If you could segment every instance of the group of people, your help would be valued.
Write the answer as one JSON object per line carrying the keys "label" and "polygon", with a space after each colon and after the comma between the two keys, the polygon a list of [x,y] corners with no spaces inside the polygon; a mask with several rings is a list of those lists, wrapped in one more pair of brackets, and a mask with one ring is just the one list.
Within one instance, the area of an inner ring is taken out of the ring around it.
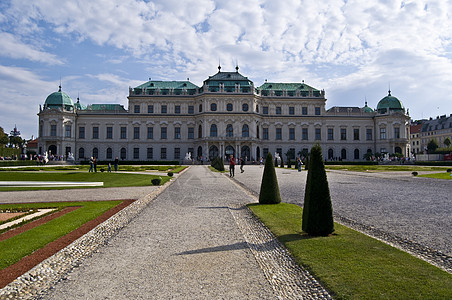
{"label": "group of people", "polygon": [[[97,158],[95,157],[90,157],[89,161],[90,167],[89,172],[97,172]],[[118,157],[116,157],[113,163],[115,172],[117,172],[119,163],[119,161]],[[111,162],[109,162],[107,172],[111,172]],[[101,171],[103,172],[102,168]]]}
{"label": "group of people", "polygon": [[[235,170],[236,160],[233,155],[230,155],[229,161],[229,165],[230,177],[234,177],[235,175]],[[240,168],[242,174],[244,171],[244,167],[246,159],[246,157],[244,158],[240,158],[238,162],[239,164],[240,162]]]}

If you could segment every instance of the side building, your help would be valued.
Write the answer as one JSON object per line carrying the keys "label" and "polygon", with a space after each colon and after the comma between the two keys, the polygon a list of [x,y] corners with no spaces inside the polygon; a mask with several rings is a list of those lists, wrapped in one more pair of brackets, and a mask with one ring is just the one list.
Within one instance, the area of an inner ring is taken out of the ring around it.
{"label": "side building", "polygon": [[221,72],[220,66],[218,73],[206,79],[200,88],[189,81],[149,81],[129,90],[127,109],[118,104],[94,104],[83,107],[78,99],[76,103],[65,93],[60,90],[48,96],[39,113],[39,154],[46,152],[61,156],[72,153],[78,161],[94,156],[101,160],[110,160],[118,157],[122,160],[146,161],[155,160],[183,160],[188,152],[195,159],[204,159],[227,155],[243,157],[250,161],[266,156],[268,152],[278,153],[285,158],[306,155],[315,142],[321,143],[324,158],[329,160],[362,161],[366,154],[385,153],[399,153],[405,156],[410,154],[409,131],[409,117],[401,101],[389,94],[379,101],[376,110],[367,106],[361,107],[334,107],[326,109],[325,91],[314,88],[305,83],[279,83],[267,82],[256,88],[253,82],[238,72]]}

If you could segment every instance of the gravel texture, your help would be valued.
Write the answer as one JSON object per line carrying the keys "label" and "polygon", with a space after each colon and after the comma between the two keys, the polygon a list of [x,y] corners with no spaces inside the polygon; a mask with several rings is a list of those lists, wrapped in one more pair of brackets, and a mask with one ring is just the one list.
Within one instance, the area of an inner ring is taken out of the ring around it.
{"label": "gravel texture", "polygon": [[[335,220],[418,256],[452,273],[452,215],[452,180],[443,180],[417,177],[413,177],[410,172],[386,172],[372,173],[341,171],[328,171],[327,173],[332,201]],[[306,171],[299,172],[295,170],[276,168],[282,201],[299,205],[303,205],[304,193],[307,175]],[[258,166],[245,166],[245,172],[234,177],[236,181],[256,195],[259,193],[263,168]]]}

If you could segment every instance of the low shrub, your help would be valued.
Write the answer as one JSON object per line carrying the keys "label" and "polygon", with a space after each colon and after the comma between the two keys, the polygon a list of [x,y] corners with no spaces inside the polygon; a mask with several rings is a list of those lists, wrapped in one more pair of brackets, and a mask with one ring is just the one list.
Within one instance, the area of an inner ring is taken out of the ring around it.
{"label": "low shrub", "polygon": [[174,175],[173,172],[168,172],[167,175],[171,177]]}
{"label": "low shrub", "polygon": [[161,179],[159,178],[155,178],[151,180],[151,183],[154,185],[160,185],[161,181]]}
{"label": "low shrub", "polygon": [[452,172],[452,169],[446,169],[448,170],[445,172],[450,173]]}
{"label": "low shrub", "polygon": [[413,176],[417,176],[418,174],[419,173],[415,171],[413,172],[412,173]]}

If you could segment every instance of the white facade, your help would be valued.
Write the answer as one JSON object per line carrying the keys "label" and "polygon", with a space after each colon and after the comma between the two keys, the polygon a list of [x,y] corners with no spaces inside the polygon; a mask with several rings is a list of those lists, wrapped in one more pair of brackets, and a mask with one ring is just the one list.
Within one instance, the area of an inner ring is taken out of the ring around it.
{"label": "white facade", "polygon": [[138,87],[129,89],[128,110],[119,105],[92,105],[85,108],[77,102],[73,107],[55,104],[49,105],[54,99],[47,99],[39,114],[39,153],[51,150],[52,154],[65,155],[73,152],[76,160],[85,160],[94,155],[100,160],[111,160],[117,157],[128,161],[171,160],[182,161],[188,152],[196,159],[232,154],[252,160],[267,156],[267,152],[279,152],[287,160],[286,153],[291,149],[297,157],[307,151],[317,142],[322,146],[324,158],[351,161],[364,161],[364,154],[382,152],[408,154],[409,150],[409,118],[404,109],[391,109],[375,111],[367,107],[334,107],[327,110],[325,93],[302,83],[265,83],[258,88],[238,72],[219,72],[205,81],[201,88],[187,81],[149,81]]}

